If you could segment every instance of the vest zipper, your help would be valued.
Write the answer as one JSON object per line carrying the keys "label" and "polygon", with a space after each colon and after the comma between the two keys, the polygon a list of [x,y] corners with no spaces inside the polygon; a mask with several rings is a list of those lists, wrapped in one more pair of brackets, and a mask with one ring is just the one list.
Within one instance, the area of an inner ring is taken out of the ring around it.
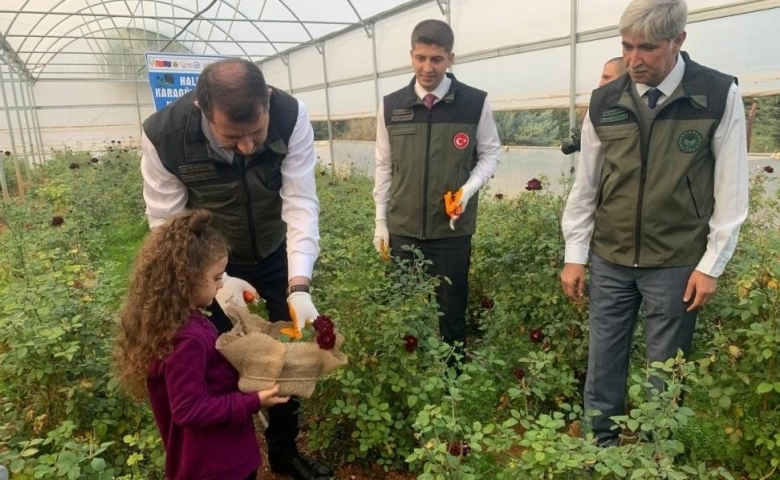
{"label": "vest zipper", "polygon": [[637,115],[640,123],[641,166],[639,191],[637,203],[637,216],[635,226],[635,253],[633,265],[635,268],[639,267],[639,261],[641,250],[642,218],[644,194],[646,183],[648,159],[649,155],[650,141],[656,117],[664,107],[668,106],[669,102],[668,100],[661,105],[657,106],[657,110],[650,120],[650,124],[646,138],[642,138],[641,131],[641,122],[643,117],[641,113]]}
{"label": "vest zipper", "polygon": [[426,226],[427,222],[427,208],[429,177],[430,146],[431,142],[432,118],[432,108],[428,110],[427,134],[426,143],[426,149],[424,169],[424,181],[423,204],[422,229],[422,240],[425,240],[427,236],[427,230]]}
{"label": "vest zipper", "polygon": [[234,162],[241,175],[242,183],[247,200],[245,205],[248,224],[250,241],[252,246],[252,251],[254,259],[254,263],[256,264],[261,260],[257,248],[256,234],[254,221],[252,213],[251,200],[251,196],[247,181],[246,180],[245,157],[237,154],[234,157]]}

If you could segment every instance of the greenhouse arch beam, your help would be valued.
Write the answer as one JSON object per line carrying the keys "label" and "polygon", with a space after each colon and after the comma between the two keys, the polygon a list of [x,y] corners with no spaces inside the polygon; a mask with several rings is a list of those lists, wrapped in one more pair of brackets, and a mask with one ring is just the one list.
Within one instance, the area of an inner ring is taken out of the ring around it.
{"label": "greenhouse arch beam", "polygon": [[[80,25],[81,26],[100,21],[112,16],[110,15],[96,14],[92,13],[88,14],[82,14],[89,6],[71,13],[67,17],[90,15],[88,16],[101,17],[99,18],[94,18],[91,20]],[[235,44],[244,54],[247,58],[251,58],[246,50],[227,32],[222,27],[216,26],[216,28]],[[173,17],[157,17],[156,20],[173,26],[176,32],[178,25],[170,20],[175,20],[175,18]],[[125,0],[110,0],[101,2],[102,4],[113,3],[121,3],[127,5]],[[198,12],[177,6],[179,9],[189,13],[191,17],[195,16]],[[32,50],[36,50],[43,40],[41,37]],[[46,32],[46,39],[51,34],[56,25]],[[41,58],[46,54],[51,53],[51,47],[49,47],[46,52],[41,54]],[[218,50],[207,42],[208,47],[219,53]],[[135,19],[139,17],[132,15],[128,15],[127,18]],[[66,33],[71,33],[80,27],[75,27]],[[41,18],[33,27],[33,31],[43,18]],[[197,38],[202,38],[194,33],[193,33],[191,34]],[[68,0],[61,0],[58,6]],[[74,41],[70,41],[62,48],[64,48]],[[28,61],[32,59],[32,53],[27,59]],[[60,49],[57,54],[61,53],[62,49]],[[100,31],[106,31],[102,27]],[[158,4],[163,2],[154,2]],[[51,45],[57,44],[56,42]],[[144,18],[148,17],[140,17]]]}
{"label": "greenhouse arch beam", "polygon": [[11,70],[13,65],[16,65],[24,77],[26,77],[28,81],[35,83],[35,79],[31,72],[27,67],[26,63],[22,60],[13,48],[7,41],[4,35],[0,34],[0,48],[2,51],[0,54],[4,59],[6,64],[7,64]]}
{"label": "greenhouse arch beam", "polygon": [[[82,37],[73,37],[63,45],[57,51],[52,51],[51,47],[44,51],[37,52],[33,51],[30,52],[28,58],[28,62],[33,61],[32,56],[37,53],[40,56],[38,60],[35,64],[42,67],[38,74],[38,78],[50,63],[53,58],[62,53],[76,53],[74,52],[63,52],[63,50],[76,41],[85,39]],[[210,48],[218,52],[218,50],[212,45],[209,40],[203,39],[197,35],[191,32],[187,32],[192,34],[197,40],[199,42],[205,43],[206,47]],[[100,21],[101,20],[95,19],[80,25],[66,33],[71,33],[75,30],[82,27],[87,24]],[[44,55],[52,55],[48,60],[44,61]],[[87,53],[91,53],[95,55],[101,55],[101,53],[95,52],[84,52]],[[160,20],[160,22],[176,26],[172,23]],[[234,42],[236,41],[230,38],[230,41]],[[98,31],[106,31],[102,29]],[[56,41],[52,46],[56,45]],[[142,30],[148,32],[148,30]]]}

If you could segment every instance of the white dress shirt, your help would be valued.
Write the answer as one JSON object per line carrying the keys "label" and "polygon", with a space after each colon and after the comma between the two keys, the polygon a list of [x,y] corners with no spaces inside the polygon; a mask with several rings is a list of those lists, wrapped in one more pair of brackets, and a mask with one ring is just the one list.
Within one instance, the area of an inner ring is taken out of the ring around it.
{"label": "white dress shirt", "polygon": [[[316,192],[315,177],[316,157],[313,144],[313,131],[305,105],[298,100],[298,117],[288,145],[288,152],[281,165],[282,186],[280,192],[282,200],[282,218],[287,225],[288,278],[303,276],[311,279],[314,265],[319,253],[319,230],[318,226],[319,204]],[[188,189],[177,177],[164,168],[155,147],[143,132],[141,142],[142,153],[141,168],[144,181],[143,192],[150,229],[156,227],[175,214],[185,209],[188,198]],[[234,152],[223,149],[215,139],[204,116],[202,124],[204,133],[214,151],[232,164]]]}
{"label": "white dress shirt", "polygon": [[[711,146],[715,160],[714,177],[714,210],[709,222],[709,230],[706,251],[695,269],[713,277],[720,276],[735,250],[740,228],[748,214],[748,171],[745,114],[737,84],[731,84],[723,116],[714,133]],[[597,197],[604,156],[601,144],[588,114],[586,113],[581,134],[581,154],[574,184],[568,198],[562,221],[562,229],[565,241],[565,263],[587,264],[591,237],[593,231]],[[663,93],[658,101],[658,106],[668,99],[681,82],[685,71],[685,64],[680,54],[674,68],[657,88]],[[642,84],[636,84],[637,93],[641,96],[652,87]]]}
{"label": "white dress shirt", "polygon": [[[476,135],[478,160],[466,183],[475,193],[487,183],[497,167],[500,141],[490,105],[486,97],[478,123]],[[377,117],[377,129],[375,151],[375,186],[373,192],[377,220],[386,220],[387,205],[389,201],[392,175],[391,152],[388,132],[384,118],[384,102],[380,102]],[[449,77],[445,76],[441,83],[431,92],[426,90],[416,82],[414,88],[416,94],[421,100],[427,93],[432,93],[436,96],[435,104],[441,100],[448,92],[452,81]]]}

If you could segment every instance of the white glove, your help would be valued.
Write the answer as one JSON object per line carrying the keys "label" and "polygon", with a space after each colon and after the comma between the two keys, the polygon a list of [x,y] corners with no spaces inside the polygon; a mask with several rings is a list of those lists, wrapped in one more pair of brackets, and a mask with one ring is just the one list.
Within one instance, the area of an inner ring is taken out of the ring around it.
{"label": "white glove", "polygon": [[244,291],[251,292],[252,296],[256,298],[259,297],[257,290],[250,284],[244,280],[236,277],[231,277],[225,273],[223,276],[223,286],[217,292],[215,297],[219,305],[224,309],[228,306],[237,307],[246,307],[246,303],[244,299]]}
{"label": "white glove", "polygon": [[315,320],[319,314],[316,308],[313,304],[310,293],[304,292],[292,292],[287,298],[288,306],[291,318],[297,324],[298,328],[302,330],[306,322]]}
{"label": "white glove", "polygon": [[452,217],[450,221],[450,228],[455,231],[455,223],[465,211],[469,200],[479,189],[470,185],[467,181],[461,188],[462,193],[460,201],[460,206],[461,210],[460,214]]}
{"label": "white glove", "polygon": [[377,219],[375,222],[375,231],[373,239],[373,243],[377,252],[381,254],[387,254],[390,247],[390,239],[389,232],[387,227],[386,220],[382,219]]}

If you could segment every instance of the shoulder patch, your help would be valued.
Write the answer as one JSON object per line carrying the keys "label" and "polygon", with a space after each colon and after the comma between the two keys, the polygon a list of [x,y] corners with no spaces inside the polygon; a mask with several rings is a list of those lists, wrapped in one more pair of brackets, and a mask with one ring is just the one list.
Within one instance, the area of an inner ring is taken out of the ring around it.
{"label": "shoulder patch", "polygon": [[629,115],[627,111],[621,108],[611,108],[604,111],[601,116],[600,123],[604,124],[607,123],[614,123],[623,121],[628,119]]}
{"label": "shoulder patch", "polygon": [[409,121],[413,119],[414,114],[413,109],[393,109],[391,119],[392,122]]}

